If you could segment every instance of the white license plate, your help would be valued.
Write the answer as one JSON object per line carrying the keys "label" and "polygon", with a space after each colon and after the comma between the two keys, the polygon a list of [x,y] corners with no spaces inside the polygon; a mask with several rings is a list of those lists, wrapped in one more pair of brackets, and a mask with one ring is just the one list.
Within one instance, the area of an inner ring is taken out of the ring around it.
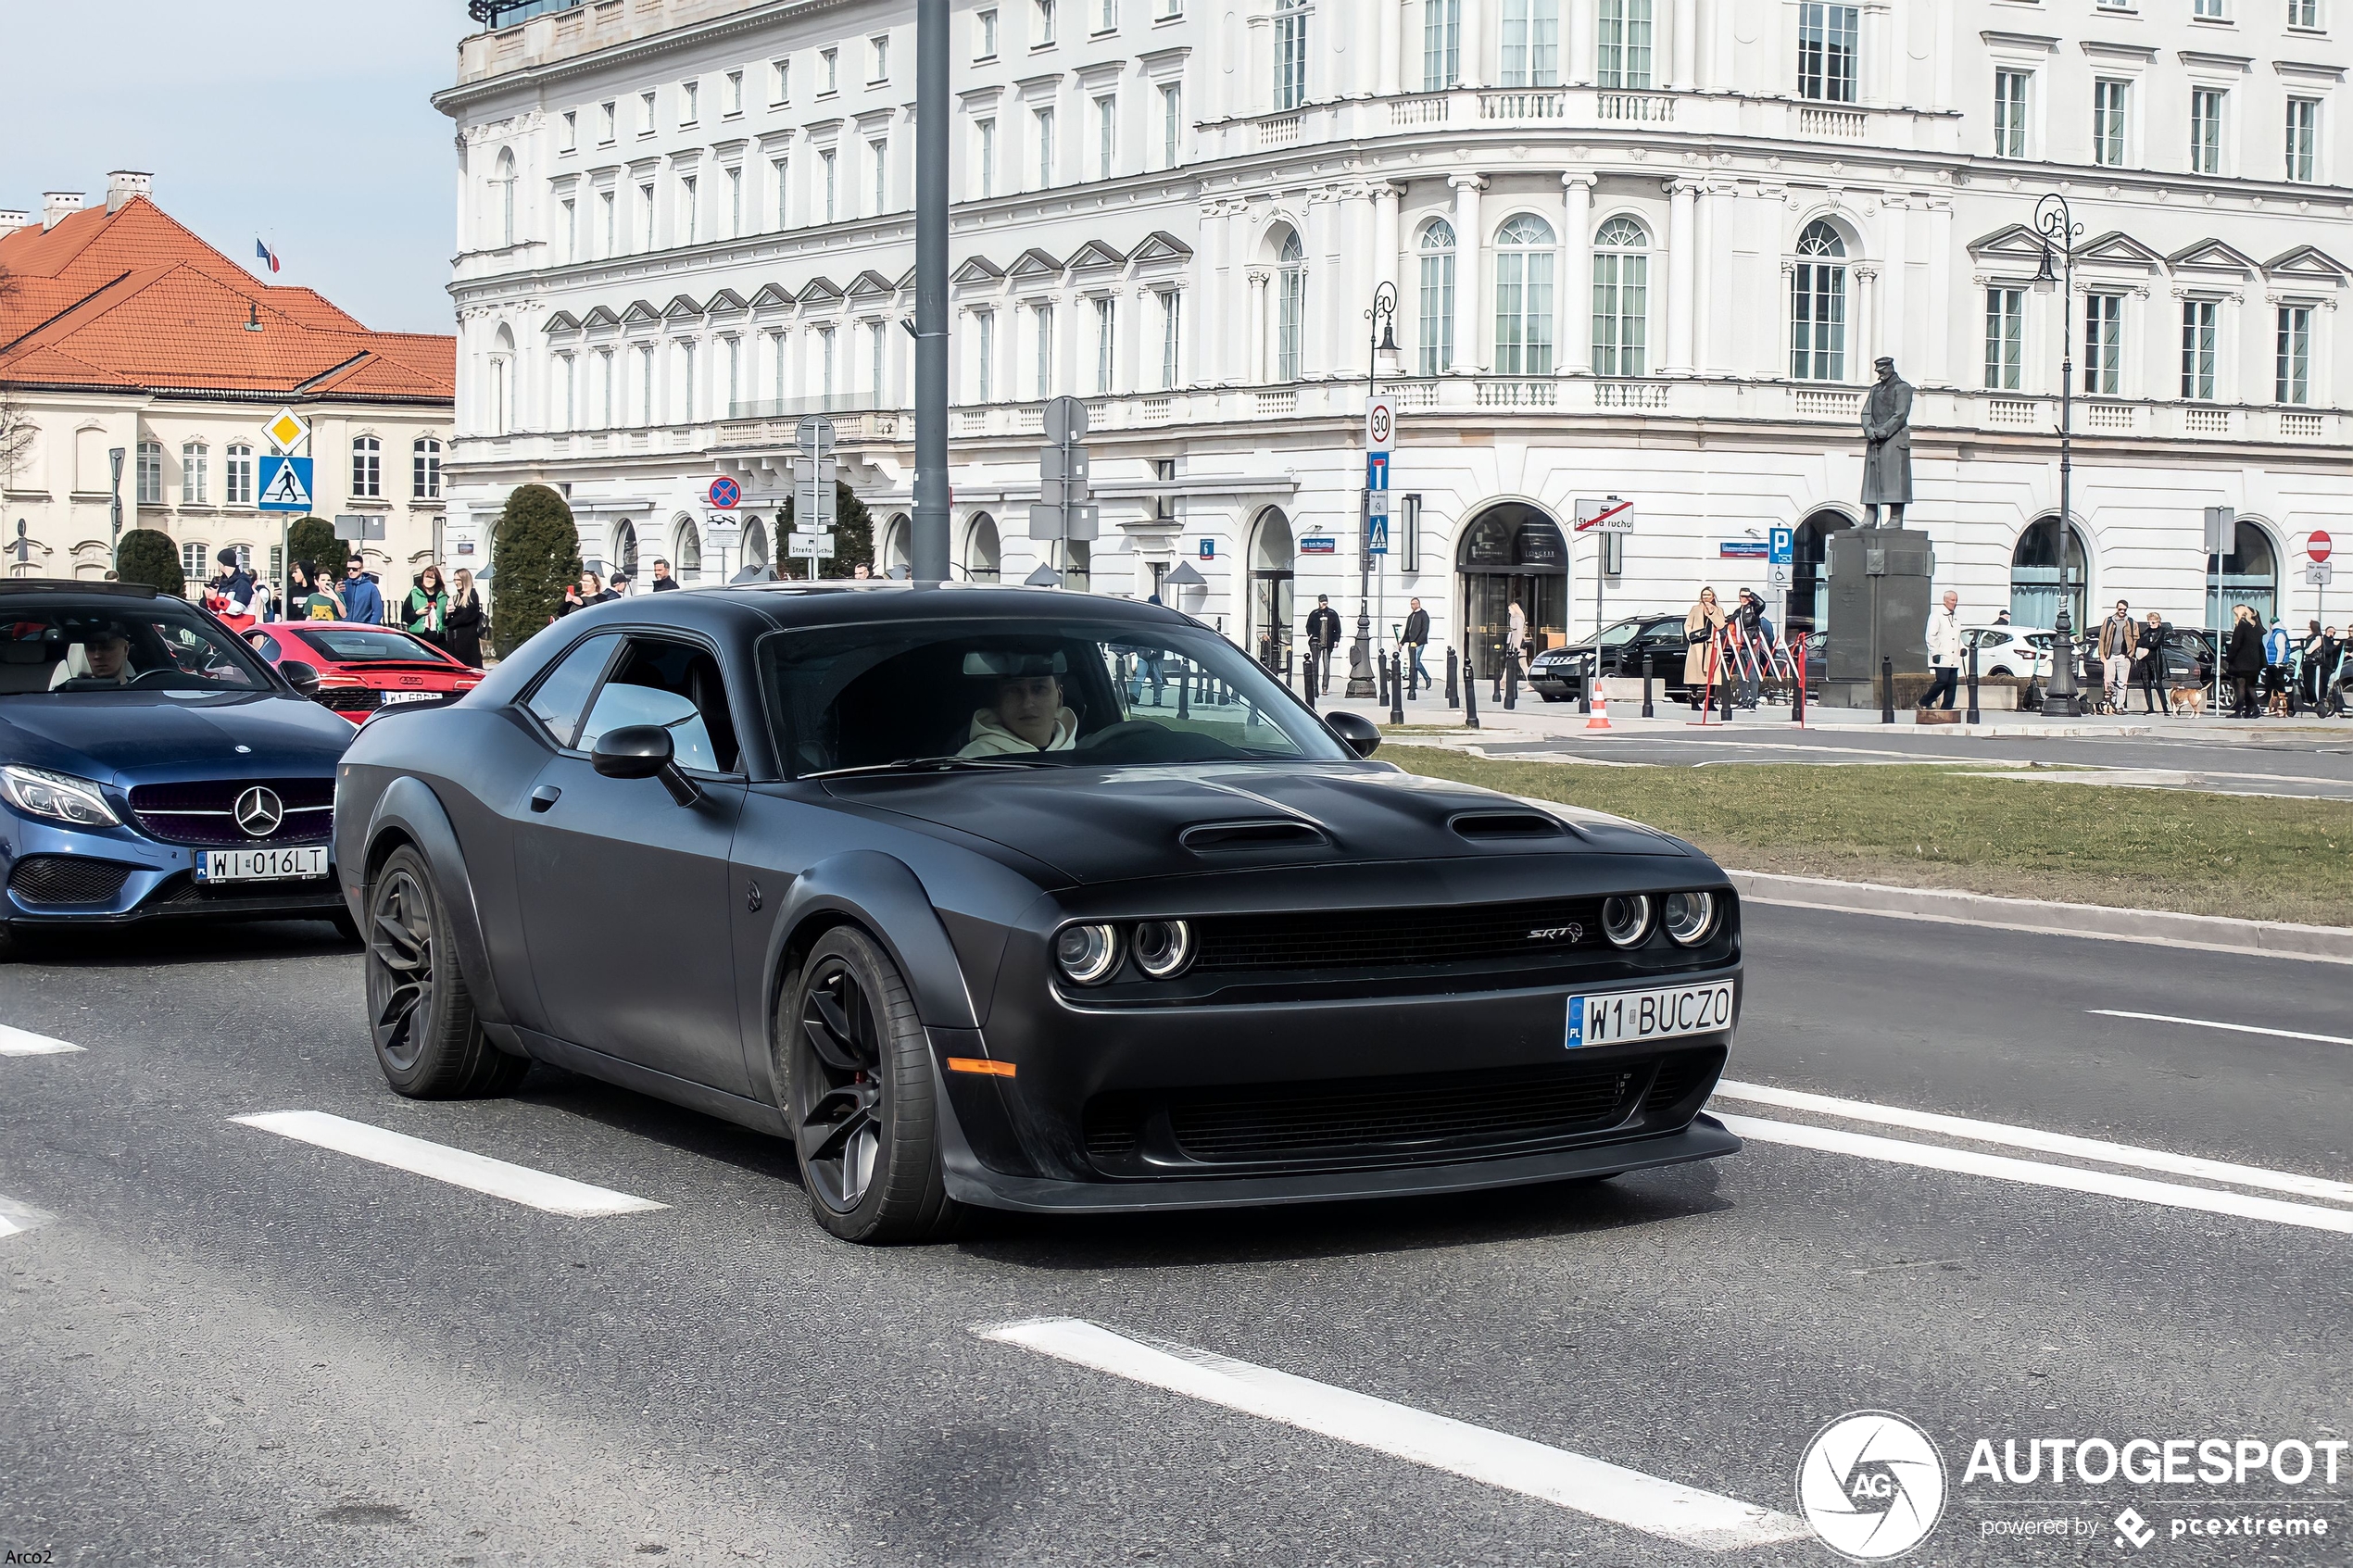
{"label": "white license plate", "polygon": [[299,847],[200,851],[196,869],[198,880],[210,883],[291,880],[326,877],[328,872],[326,846]]}
{"label": "white license plate", "polygon": [[386,691],[382,694],[382,702],[385,705],[431,700],[436,699],[444,694],[429,691]]}
{"label": "white license plate", "polygon": [[1566,1047],[1574,1048],[1619,1044],[1723,1030],[1731,1027],[1734,985],[1728,981],[1705,985],[1570,997],[1567,1000]]}

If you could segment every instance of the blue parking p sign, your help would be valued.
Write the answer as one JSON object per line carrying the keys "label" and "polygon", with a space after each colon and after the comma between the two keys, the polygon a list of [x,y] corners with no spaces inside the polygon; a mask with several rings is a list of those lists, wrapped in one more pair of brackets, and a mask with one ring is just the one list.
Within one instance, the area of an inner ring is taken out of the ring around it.
{"label": "blue parking p sign", "polygon": [[1789,565],[1793,563],[1793,528],[1777,527],[1769,531],[1768,563],[1778,565]]}

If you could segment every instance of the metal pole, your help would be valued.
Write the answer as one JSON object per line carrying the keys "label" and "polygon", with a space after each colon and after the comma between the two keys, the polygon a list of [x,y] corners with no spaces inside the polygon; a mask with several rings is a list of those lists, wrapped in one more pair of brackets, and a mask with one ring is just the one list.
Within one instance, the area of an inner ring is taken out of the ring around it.
{"label": "metal pole", "polygon": [[940,583],[949,577],[950,492],[948,441],[948,339],[950,6],[948,0],[917,0],[916,250],[917,254],[916,341],[916,445],[911,541],[911,577],[919,583]]}
{"label": "metal pole", "polygon": [[1891,725],[1894,723],[1894,674],[1891,657],[1883,656],[1881,674],[1881,723]]}
{"label": "metal pole", "polygon": [[1979,648],[1973,642],[1969,648],[1969,698],[1965,718],[1968,724],[1974,726],[1981,722],[1979,679]]}
{"label": "metal pole", "polygon": [[1402,655],[1394,654],[1388,657],[1390,670],[1390,722],[1395,725],[1403,725],[1404,721],[1403,701],[1399,667],[1403,662]]}
{"label": "metal pole", "polygon": [[1478,715],[1476,691],[1478,677],[1475,659],[1466,654],[1465,659],[1465,676],[1462,695],[1466,716],[1465,721],[1466,727],[1476,730],[1481,727]]}
{"label": "metal pole", "polygon": [[1459,709],[1462,705],[1459,692],[1457,675],[1457,651],[1450,644],[1446,656],[1446,677],[1445,687],[1447,707],[1451,709]]}
{"label": "metal pole", "polygon": [[[2053,192],[2037,203],[2038,225],[2047,241],[2057,244],[2063,262],[2061,285],[2062,404],[2059,457],[2059,509],[2057,547],[2062,594],[2068,593],[2067,560],[2071,535],[2072,270],[2074,246],[2079,233],[2071,220],[2071,212],[2064,197]],[[2075,717],[2080,713],[2073,673],[2075,650],[2067,632],[2070,619],[2064,605],[2057,618],[2058,633],[2054,648],[2055,678],[2045,691],[2044,708],[2045,716]],[[2057,668],[2063,658],[2068,676],[2063,682],[2057,677]],[[2047,279],[2047,247],[2042,277]]]}

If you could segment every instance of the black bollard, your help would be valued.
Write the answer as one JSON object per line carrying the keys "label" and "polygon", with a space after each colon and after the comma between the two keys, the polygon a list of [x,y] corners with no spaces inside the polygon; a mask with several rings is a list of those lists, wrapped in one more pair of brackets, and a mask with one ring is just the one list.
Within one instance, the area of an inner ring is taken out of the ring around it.
{"label": "black bollard", "polygon": [[1449,709],[1459,709],[1462,705],[1458,687],[1457,651],[1450,645],[1446,657],[1446,701]]}
{"label": "black bollard", "polygon": [[1515,710],[1519,681],[1519,671],[1517,659],[1507,654],[1505,660],[1504,675],[1504,695],[1503,700],[1503,707],[1506,711]]}
{"label": "black bollard", "polygon": [[1892,725],[1895,722],[1894,674],[1891,657],[1883,656],[1881,675],[1882,723]]}
{"label": "black bollard", "polygon": [[1646,719],[1655,717],[1654,686],[1655,676],[1655,655],[1651,653],[1645,653],[1642,659],[1643,682],[1643,692],[1642,716]]}
{"label": "black bollard", "polygon": [[1480,728],[1476,703],[1476,686],[1478,679],[1474,659],[1466,652],[1464,662],[1465,677],[1463,686],[1464,708],[1466,712],[1466,726],[1475,730]]}
{"label": "black bollard", "polygon": [[1402,655],[1392,654],[1390,658],[1391,707],[1390,711],[1391,724],[1402,725],[1406,721],[1403,708],[1403,690],[1400,667],[1403,662]]}
{"label": "black bollard", "polygon": [[1188,675],[1180,677],[1177,683],[1177,718],[1184,720],[1189,718],[1189,699],[1192,683],[1191,678]]}
{"label": "black bollard", "polygon": [[1968,703],[1964,721],[1972,726],[1981,723],[1978,648],[1973,643],[1969,651],[1968,681],[1969,684]]}
{"label": "black bollard", "polygon": [[1804,652],[1801,646],[1793,661],[1792,667],[1794,678],[1793,699],[1793,721],[1802,726],[1805,721],[1806,702],[1806,675]]}

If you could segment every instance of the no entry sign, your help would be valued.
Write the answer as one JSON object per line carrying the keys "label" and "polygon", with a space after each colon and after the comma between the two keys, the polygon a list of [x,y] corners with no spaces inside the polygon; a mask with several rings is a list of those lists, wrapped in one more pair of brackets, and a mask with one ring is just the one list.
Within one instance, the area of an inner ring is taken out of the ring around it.
{"label": "no entry sign", "polygon": [[2329,560],[2333,548],[2332,537],[2326,532],[2316,530],[2309,535],[2307,546],[2307,554],[2315,563]]}

